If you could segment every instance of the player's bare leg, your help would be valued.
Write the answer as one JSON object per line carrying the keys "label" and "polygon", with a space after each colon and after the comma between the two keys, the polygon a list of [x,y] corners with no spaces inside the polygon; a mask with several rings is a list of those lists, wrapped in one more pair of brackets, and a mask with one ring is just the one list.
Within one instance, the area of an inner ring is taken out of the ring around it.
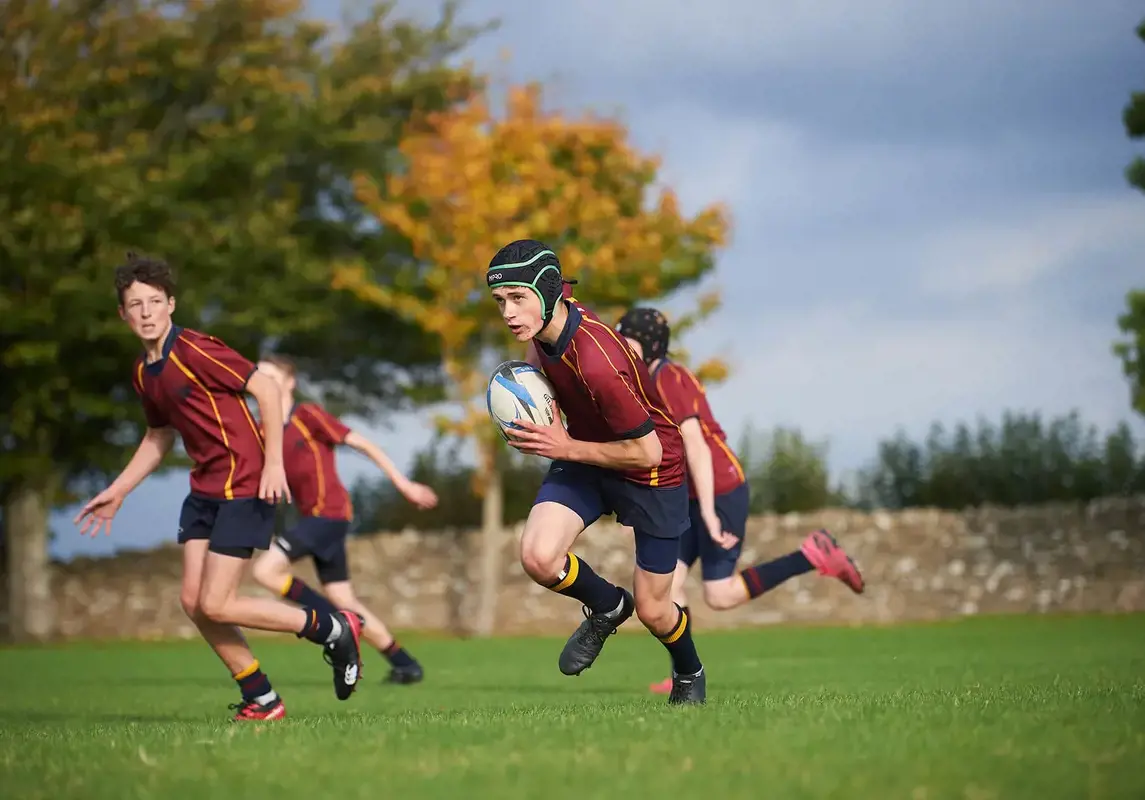
{"label": "player's bare leg", "polygon": [[280,719],[286,716],[285,706],[261,668],[240,630],[234,626],[213,621],[202,613],[199,603],[203,573],[209,544],[206,539],[187,541],[183,546],[183,568],[181,590],[181,605],[210,647],[230,671],[242,694],[242,702],[231,707],[236,710],[235,721]]}
{"label": "player's bare leg", "polygon": [[348,699],[356,687],[361,667],[359,642],[362,620],[351,611],[332,614],[312,608],[298,608],[271,599],[240,596],[237,591],[248,559],[207,551],[199,598],[199,610],[213,622],[262,630],[292,633],[321,645],[326,659],[333,669],[336,696],[342,700]]}
{"label": "player's bare leg", "polygon": [[[686,581],[690,570],[687,564],[678,561],[673,579],[672,590],[672,599],[684,612],[690,615],[690,608],[687,600]],[[670,695],[673,683],[671,675],[649,686],[650,691],[656,694]]]}
{"label": "player's bare leg", "polygon": [[598,576],[590,566],[569,551],[586,525],[578,514],[560,503],[542,502],[533,507],[527,520],[520,547],[520,559],[525,572],[537,583],[555,592],[580,600],[584,609],[585,619],[566,643],[558,662],[561,672],[567,675],[578,675],[591,666],[602,650],[606,639],[633,614],[634,607],[632,597],[628,592]]}
{"label": "player's bare leg", "polygon": [[672,686],[669,696],[669,704],[703,704],[706,700],[706,678],[692,638],[690,617],[673,599],[674,571],[662,574],[647,571],[637,566],[634,573],[634,589],[636,612],[642,623],[668,650],[673,663]]}
{"label": "player's bare leg", "polygon": [[[772,560],[755,565],[725,578],[703,580],[703,594],[706,605],[716,611],[726,611],[742,605],[774,589],[793,578],[814,570],[823,576],[837,579],[857,594],[864,591],[864,581],[856,565],[830,533],[825,530],[817,530],[808,535],[796,551]],[[671,691],[670,678],[649,686],[653,693],[666,694]],[[677,578],[682,574],[678,565]],[[679,588],[674,583],[673,593]],[[682,607],[687,607],[677,599]]]}
{"label": "player's bare leg", "polygon": [[419,682],[424,678],[424,672],[419,662],[404,649],[392,634],[382,620],[370,611],[355,594],[349,581],[339,581],[323,584],[323,591],[337,607],[355,612],[365,620],[362,637],[379,651],[391,663],[391,671],[386,680],[391,683],[400,684],[411,684]]}
{"label": "player's bare leg", "polygon": [[304,606],[309,605],[336,614],[339,609],[356,613],[363,621],[361,637],[378,649],[391,665],[392,669],[387,678],[388,682],[400,684],[417,683],[425,677],[421,666],[396,640],[382,621],[360,602],[354,593],[349,581],[332,581],[322,584],[322,592],[317,592],[293,575],[291,559],[277,544],[273,545],[256,559],[252,567],[252,575],[259,584],[269,591]]}

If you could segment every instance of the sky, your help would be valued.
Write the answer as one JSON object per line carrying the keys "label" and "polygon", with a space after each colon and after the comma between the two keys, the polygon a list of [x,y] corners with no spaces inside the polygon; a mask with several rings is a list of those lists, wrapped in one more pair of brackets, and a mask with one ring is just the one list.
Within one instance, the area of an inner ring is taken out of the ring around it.
{"label": "sky", "polygon": [[[463,19],[502,21],[464,55],[502,81],[542,80],[550,107],[619,115],[638,147],[663,157],[662,181],[678,190],[685,212],[723,201],[733,213],[733,237],[704,288],[719,287],[726,301],[720,313],[683,342],[697,359],[718,354],[732,365],[731,380],[709,392],[714,411],[734,440],[745,426],[791,425],[828,444],[829,464],[840,477],[869,461],[877,441],[900,428],[919,436],[933,422],[998,418],[1005,409],[1061,414],[1073,409],[1103,429],[1131,419],[1128,390],[1111,349],[1127,289],[1145,284],[1145,197],[1124,182],[1124,166],[1145,148],[1126,139],[1120,117],[1131,91],[1145,89],[1145,46],[1133,34],[1143,15],[1139,1],[1117,0],[1011,2],[956,0],[789,3],[776,0],[581,0],[571,4],[528,0],[471,0],[463,6]],[[72,508],[53,515],[53,556],[63,559],[172,542],[188,480],[184,471],[151,478],[125,502],[110,538],[84,539],[71,527]],[[376,426],[360,426],[404,466],[432,434],[425,417],[405,415]],[[338,464],[346,481],[374,473],[366,459],[344,452]],[[429,3],[398,2],[399,13],[430,19]],[[327,0],[311,0],[312,13],[335,21],[339,9]]]}

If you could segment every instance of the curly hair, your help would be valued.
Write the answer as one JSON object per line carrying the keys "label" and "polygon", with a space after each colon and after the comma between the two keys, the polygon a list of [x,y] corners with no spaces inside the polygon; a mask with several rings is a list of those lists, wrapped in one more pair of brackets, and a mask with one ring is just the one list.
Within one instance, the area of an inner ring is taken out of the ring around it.
{"label": "curly hair", "polygon": [[136,282],[163,290],[168,297],[173,296],[176,283],[171,267],[163,260],[139,256],[134,252],[127,252],[125,263],[115,268],[115,286],[120,305],[122,305],[126,290]]}

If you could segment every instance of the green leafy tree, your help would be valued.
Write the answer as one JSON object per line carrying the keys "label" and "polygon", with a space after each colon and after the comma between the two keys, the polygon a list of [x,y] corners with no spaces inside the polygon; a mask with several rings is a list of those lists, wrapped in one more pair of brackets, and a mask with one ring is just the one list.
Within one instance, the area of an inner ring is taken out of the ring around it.
{"label": "green leafy tree", "polygon": [[[1126,310],[1118,319],[1119,328],[1124,338],[1114,344],[1114,352],[1121,360],[1124,373],[1130,382],[1132,407],[1145,416],[1145,290],[1131,290],[1126,297]],[[1137,140],[1145,138],[1145,91],[1133,92],[1123,114],[1123,122],[1128,137]],[[1138,156],[1127,169],[1126,176],[1131,185],[1145,193],[1145,157]],[[1138,38],[1145,44],[1145,20],[1136,29]]]}
{"label": "green leafy tree", "polygon": [[777,427],[768,432],[758,432],[749,425],[743,433],[737,450],[751,491],[751,509],[755,514],[767,511],[778,513],[811,511],[840,503],[841,499],[831,488],[826,460],[827,449],[825,444],[809,441],[798,429]]}
{"label": "green leafy tree", "polygon": [[980,419],[975,430],[960,422],[951,437],[936,423],[922,442],[914,442],[902,432],[880,443],[876,461],[865,473],[859,500],[861,505],[897,508],[924,506],[955,509],[988,504],[1011,506],[1070,501],[1089,501],[1102,496],[1128,495],[1145,491],[1145,452],[1140,453],[1130,427],[1124,423],[1102,437],[1094,426],[1084,424],[1076,412],[1044,422],[1040,415],[1008,412],[997,426]]}
{"label": "green leafy tree", "polygon": [[48,511],[84,485],[121,466],[126,449],[137,441],[141,417],[127,374],[138,347],[115,313],[110,271],[129,247],[171,258],[181,279],[177,317],[185,325],[205,328],[252,357],[265,345],[293,350],[344,407],[367,411],[396,400],[421,375],[436,374],[436,344],[397,315],[331,289],[331,258],[350,250],[376,256],[397,239],[363,227],[348,176],[385,160],[412,110],[443,108],[465,99],[475,81],[467,73],[446,68],[444,61],[472,32],[453,28],[450,12],[431,30],[387,22],[388,5],[372,9],[336,44],[324,26],[298,16],[298,3],[255,0],[121,0],[112,4],[79,0],[15,0],[0,8],[0,270],[0,444],[0,500],[4,508],[11,633],[17,639],[46,637],[53,626],[46,548]]}

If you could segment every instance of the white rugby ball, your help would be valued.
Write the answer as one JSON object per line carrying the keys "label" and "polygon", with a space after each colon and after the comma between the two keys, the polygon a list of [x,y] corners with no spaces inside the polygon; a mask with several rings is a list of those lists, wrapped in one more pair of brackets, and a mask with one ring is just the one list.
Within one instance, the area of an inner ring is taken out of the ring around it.
{"label": "white rugby ball", "polygon": [[490,378],[487,390],[487,405],[489,414],[505,441],[511,440],[504,430],[520,418],[542,425],[552,424],[554,417],[551,404],[556,397],[552,384],[540,370],[524,361],[511,360],[502,363],[494,371]]}

